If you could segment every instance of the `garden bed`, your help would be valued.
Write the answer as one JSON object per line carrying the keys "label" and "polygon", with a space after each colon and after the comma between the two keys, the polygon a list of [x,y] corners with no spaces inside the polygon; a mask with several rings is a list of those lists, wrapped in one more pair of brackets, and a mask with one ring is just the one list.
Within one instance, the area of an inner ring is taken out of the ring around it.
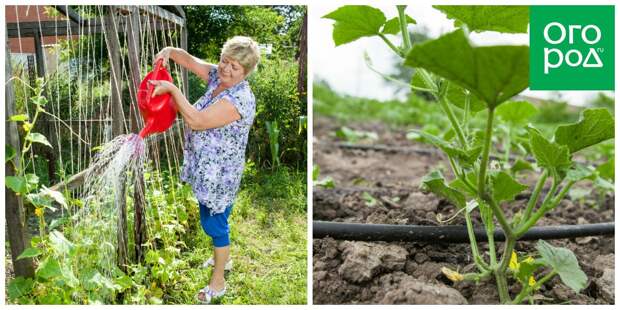
{"label": "garden bed", "polygon": [[[446,220],[456,213],[456,208],[431,194],[423,193],[419,188],[422,177],[439,165],[449,168],[449,163],[437,152],[400,152],[398,147],[432,148],[426,145],[416,144],[406,139],[406,128],[392,128],[377,122],[348,122],[344,124],[330,118],[316,116],[314,120],[314,164],[320,167],[320,178],[330,177],[334,180],[335,188],[314,187],[313,220],[359,223],[434,225],[465,225],[464,217],[457,215],[453,221],[440,223],[439,219]],[[436,244],[393,242],[365,242],[338,240],[327,238],[313,240],[313,303],[318,304],[383,303],[428,304],[432,303],[447,304],[495,304],[499,302],[496,286],[492,279],[477,284],[467,281],[454,284],[439,271],[444,266],[462,272],[472,272],[475,268],[469,244]],[[534,303],[614,304],[614,236],[556,240],[550,240],[551,244],[568,248],[574,252],[588,279],[587,288],[577,295],[557,277],[546,283],[534,297]],[[614,218],[614,197],[608,194],[603,201],[595,206],[587,206],[566,199],[555,209],[546,214],[536,225],[558,225],[612,222]],[[333,146],[338,140],[332,133],[344,125],[355,130],[375,132],[379,138],[371,143],[394,148],[386,150],[351,149]],[[529,196],[528,190],[518,197],[517,203],[502,206],[508,216],[523,208]],[[520,252],[535,252],[535,242],[518,242],[515,251]],[[519,292],[520,284],[509,283],[512,296]],[[522,182],[533,187],[535,179],[527,176]],[[477,211],[473,211],[474,225],[480,227]],[[480,243],[481,252],[487,251],[486,243]],[[450,175],[449,169],[443,169],[446,175]],[[590,186],[585,182],[579,186]]]}

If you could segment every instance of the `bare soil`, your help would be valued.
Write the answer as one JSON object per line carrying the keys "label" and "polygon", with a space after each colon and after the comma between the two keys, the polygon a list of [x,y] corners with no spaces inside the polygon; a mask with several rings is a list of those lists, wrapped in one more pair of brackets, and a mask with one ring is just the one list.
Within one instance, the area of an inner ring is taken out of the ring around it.
{"label": "bare soil", "polygon": [[[451,217],[457,211],[449,203],[419,190],[421,179],[429,172],[439,166],[445,167],[444,174],[450,178],[448,162],[437,152],[416,152],[357,149],[337,147],[338,141],[332,133],[342,125],[353,129],[376,132],[380,139],[369,143],[397,148],[408,147],[433,150],[430,146],[414,143],[406,139],[406,128],[390,128],[384,124],[369,122],[340,124],[334,119],[316,116],[314,120],[314,164],[320,166],[320,178],[333,177],[336,188],[330,190],[315,186],[313,194],[313,220],[366,223],[435,225],[465,225],[463,217],[459,216],[449,222],[440,222]],[[442,266],[463,272],[473,272],[475,268],[469,244],[436,244],[397,242],[362,242],[328,239],[313,239],[313,303],[319,304],[495,304],[499,302],[494,279],[479,283],[465,282],[454,284],[440,272]],[[546,283],[534,298],[534,302],[540,304],[614,304],[614,236],[550,240],[552,245],[566,247],[575,253],[582,268],[588,277],[587,288],[578,294],[563,284],[558,277]],[[602,202],[594,207],[567,200],[540,220],[537,225],[556,225],[610,222],[614,220],[614,196],[608,194]],[[516,203],[502,205],[508,216],[524,207],[530,193],[525,192],[518,196]],[[518,242],[515,250],[520,254],[535,253],[535,242]],[[534,186],[536,175],[524,176],[520,181]],[[509,283],[513,297],[520,291],[520,284]],[[487,250],[487,243],[480,243],[481,253]],[[474,225],[481,225],[475,213]],[[376,202],[368,199],[369,194]]]}

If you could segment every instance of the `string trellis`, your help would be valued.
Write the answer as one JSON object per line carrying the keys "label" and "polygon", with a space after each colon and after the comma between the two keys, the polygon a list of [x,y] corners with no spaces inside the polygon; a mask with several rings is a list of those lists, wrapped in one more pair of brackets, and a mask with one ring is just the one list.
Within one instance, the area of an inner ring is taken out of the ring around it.
{"label": "string trellis", "polygon": [[[122,99],[123,133],[137,132],[143,125],[135,100],[130,94],[135,86],[131,76],[143,77],[152,67],[153,56],[165,46],[181,46],[185,24],[184,19],[158,6],[56,6],[57,13],[49,7],[35,6],[14,6],[16,21],[11,37],[17,38],[19,53],[24,53],[22,41],[29,36],[38,35],[41,39],[53,37],[56,44],[48,54],[36,55],[55,65],[54,72],[44,72],[45,86],[48,103],[45,109],[56,117],[43,120],[48,129],[45,133],[50,140],[59,168],[55,172],[65,184],[73,177],[85,172],[101,146],[115,138],[112,134],[114,115],[113,77],[115,73],[120,77],[120,88],[116,89]],[[145,182],[148,191],[171,192],[176,198],[175,186],[166,186],[163,182],[175,182],[182,163],[183,121],[177,120],[172,128],[165,132],[146,138],[148,165],[155,173],[161,173],[162,169],[169,172],[151,182]],[[107,32],[105,26],[111,19],[113,32],[118,34],[117,44],[120,48],[116,56],[120,61],[120,72],[115,72],[110,58],[106,39],[112,32]],[[181,68],[170,62],[175,82],[181,90],[187,89]],[[62,186],[63,191],[75,199],[81,199],[85,190],[80,186],[70,187]],[[132,71],[129,44],[136,44],[139,55],[136,67],[140,73]],[[33,110],[28,98],[28,87],[23,82],[22,87],[24,113],[30,114]],[[36,174],[41,172],[36,170],[37,153],[31,149],[28,153],[29,171]],[[19,18],[31,18],[36,15],[36,24],[29,22],[27,30]],[[22,82],[28,80],[21,75]],[[13,69],[14,72],[28,72]],[[137,36],[138,42],[133,41]]]}

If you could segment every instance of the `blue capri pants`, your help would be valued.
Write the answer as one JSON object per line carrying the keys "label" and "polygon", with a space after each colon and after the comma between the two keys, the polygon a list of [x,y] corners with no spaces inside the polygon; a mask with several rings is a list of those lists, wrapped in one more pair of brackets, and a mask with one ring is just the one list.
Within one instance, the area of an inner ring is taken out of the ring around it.
{"label": "blue capri pants", "polygon": [[223,213],[211,215],[209,209],[205,206],[203,204],[199,204],[200,212],[200,221],[203,229],[206,234],[212,238],[214,247],[224,247],[230,245],[230,238],[229,236],[230,232],[229,228],[228,219],[232,210],[233,205],[228,206]]}

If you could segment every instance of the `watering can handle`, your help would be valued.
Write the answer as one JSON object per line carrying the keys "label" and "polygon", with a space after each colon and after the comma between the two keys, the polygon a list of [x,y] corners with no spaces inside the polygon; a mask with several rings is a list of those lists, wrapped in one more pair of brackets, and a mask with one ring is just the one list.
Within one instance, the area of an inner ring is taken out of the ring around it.
{"label": "watering can handle", "polygon": [[[163,59],[161,58],[155,63],[155,67],[153,71],[156,78],[158,76],[157,72],[158,73],[163,63]],[[152,93],[154,90],[154,85],[148,83],[147,88],[147,104],[150,100],[152,95]]]}

